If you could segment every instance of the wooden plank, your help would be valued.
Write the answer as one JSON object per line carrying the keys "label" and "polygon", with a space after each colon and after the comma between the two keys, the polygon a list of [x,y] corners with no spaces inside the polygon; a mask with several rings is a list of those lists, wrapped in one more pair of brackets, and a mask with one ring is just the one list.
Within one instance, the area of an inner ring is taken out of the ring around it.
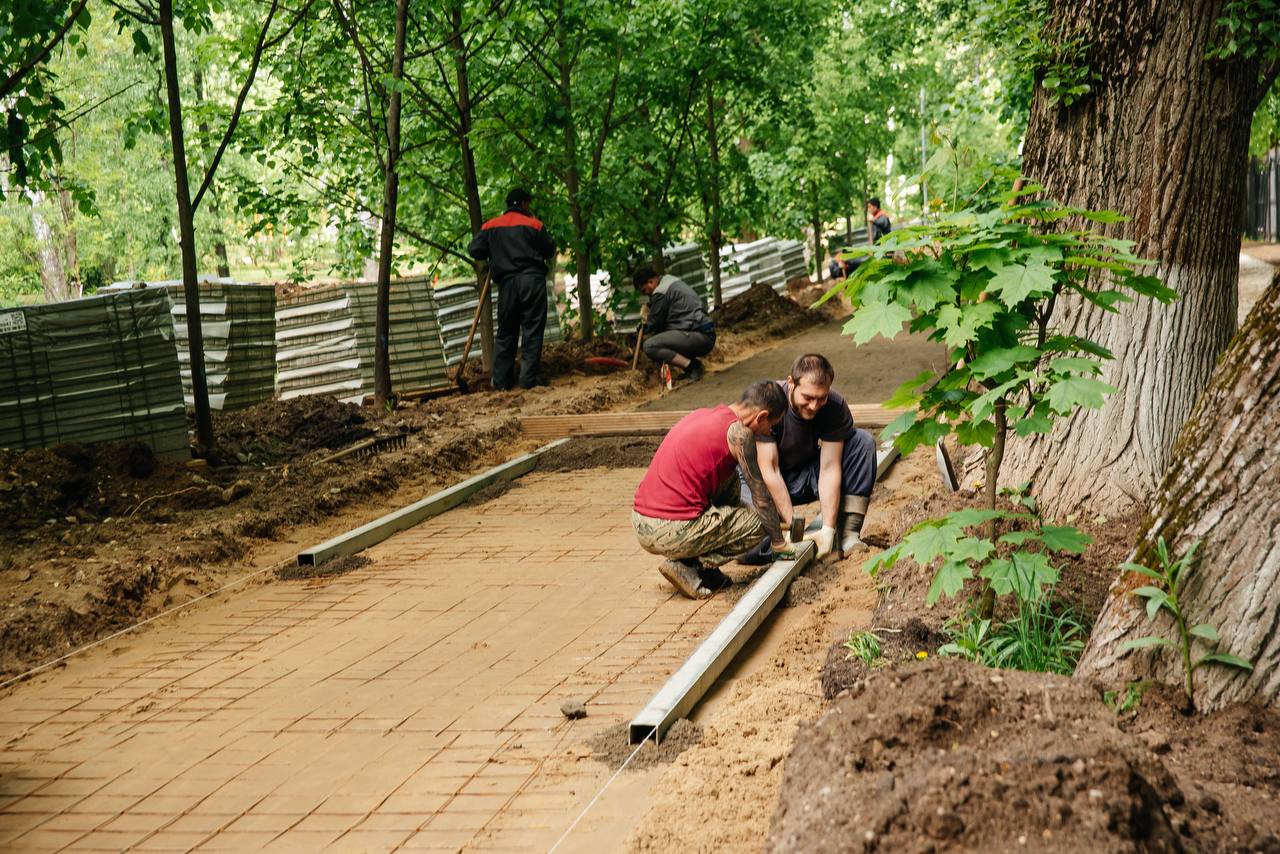
{"label": "wooden plank", "polygon": [[462,503],[478,491],[496,482],[515,479],[533,469],[542,454],[569,441],[562,439],[546,445],[530,453],[501,464],[445,490],[436,493],[339,536],[297,554],[297,566],[313,566],[335,557],[357,553],[433,516],[438,515]]}
{"label": "wooden plank", "polygon": [[[659,435],[667,431],[690,411],[638,411],[521,417],[521,424],[526,436],[540,440],[577,436]],[[883,428],[908,409],[888,409],[877,404],[851,404],[849,408],[856,425],[865,428]]]}
{"label": "wooden plank", "polygon": [[637,745],[649,737],[658,743],[675,722],[688,714],[776,606],[794,578],[814,557],[816,548],[811,541],[803,541],[793,561],[777,561],[757,579],[730,612],[629,724],[629,742]]}

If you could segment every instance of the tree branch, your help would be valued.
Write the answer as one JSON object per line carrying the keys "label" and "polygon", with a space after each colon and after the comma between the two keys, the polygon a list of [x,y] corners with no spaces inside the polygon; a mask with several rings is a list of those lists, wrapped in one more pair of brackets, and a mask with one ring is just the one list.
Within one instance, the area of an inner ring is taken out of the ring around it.
{"label": "tree branch", "polygon": [[52,38],[34,55],[8,77],[0,86],[0,100],[10,94],[27,75],[38,65],[46,60],[56,46],[60,43],[75,21],[87,6],[88,0],[81,0]]}
{"label": "tree branch", "polygon": [[[244,83],[237,97],[229,123],[217,149],[206,170],[201,184],[192,200],[191,207],[193,216],[198,209],[201,201],[211,184],[222,157],[238,124],[246,98],[254,82],[271,24],[278,7],[279,0],[272,0],[271,6],[258,37],[248,73]],[[301,20],[300,16],[295,18],[290,29]]]}

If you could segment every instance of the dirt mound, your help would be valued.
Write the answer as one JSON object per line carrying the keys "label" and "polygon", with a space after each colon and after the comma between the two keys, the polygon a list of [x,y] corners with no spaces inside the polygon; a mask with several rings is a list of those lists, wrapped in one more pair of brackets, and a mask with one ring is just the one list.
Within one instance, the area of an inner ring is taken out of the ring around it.
{"label": "dirt mound", "polygon": [[[1148,692],[1136,717],[1123,722],[1107,709],[1096,686],[1064,677],[988,669],[960,662],[932,660],[899,665],[871,674],[816,721],[802,726],[787,764],[780,801],[773,820],[769,850],[930,851],[949,849],[1087,851],[1280,850],[1272,801],[1280,790],[1280,714],[1270,710],[1237,708],[1206,717],[1180,718],[1174,695]],[[1239,743],[1241,729],[1253,737]]]}
{"label": "dirt mound", "polygon": [[701,742],[703,733],[702,728],[687,719],[681,719],[674,723],[659,745],[647,740],[637,752],[636,745],[629,744],[629,722],[621,722],[598,732],[587,741],[587,746],[592,752],[592,757],[614,769],[618,768],[635,752],[635,757],[627,766],[627,770],[638,770],[672,762],[687,749]]}
{"label": "dirt mound", "polygon": [[725,302],[723,308],[715,316],[718,328],[744,332],[764,326],[773,326],[782,321],[788,325],[793,323],[798,327],[824,322],[828,319],[825,314],[810,310],[777,293],[765,283],[757,282],[747,291]]}
{"label": "dirt mound", "polygon": [[586,374],[611,373],[622,369],[617,367],[593,365],[586,362],[588,358],[599,357],[623,360],[629,367],[634,351],[634,336],[628,341],[626,337],[609,335],[595,338],[587,345],[577,339],[555,342],[544,347],[542,358],[543,372],[548,378],[572,374]]}
{"label": "dirt mound", "polygon": [[223,455],[243,463],[293,459],[319,449],[338,449],[375,434],[372,413],[355,404],[341,402],[329,396],[305,396],[286,400],[265,401],[243,410],[219,414],[215,418],[215,433]]}
{"label": "dirt mound", "polygon": [[181,466],[158,460],[147,446],[140,442],[98,444],[64,443],[51,448],[20,451],[0,449],[0,534],[13,536],[47,525],[79,524],[122,515],[138,502],[139,495],[161,491],[181,475]]}

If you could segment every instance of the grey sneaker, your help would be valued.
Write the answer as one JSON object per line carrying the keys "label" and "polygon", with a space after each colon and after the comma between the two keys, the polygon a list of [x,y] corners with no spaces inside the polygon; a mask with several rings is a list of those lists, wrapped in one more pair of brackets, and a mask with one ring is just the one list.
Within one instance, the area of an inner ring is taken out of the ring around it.
{"label": "grey sneaker", "polygon": [[668,559],[663,561],[659,566],[659,571],[668,582],[679,592],[688,599],[700,599],[709,597],[712,592],[702,585],[699,570],[700,566],[695,562],[689,561]]}
{"label": "grey sneaker", "polygon": [[706,373],[705,368],[699,360],[693,359],[683,372],[683,379],[691,381],[697,381],[702,379]]}

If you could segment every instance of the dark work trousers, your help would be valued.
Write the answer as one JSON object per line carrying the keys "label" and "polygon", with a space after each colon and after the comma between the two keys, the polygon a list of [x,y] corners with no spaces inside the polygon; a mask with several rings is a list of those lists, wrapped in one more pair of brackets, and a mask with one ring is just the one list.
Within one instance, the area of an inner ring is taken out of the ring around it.
{"label": "dark work trousers", "polygon": [[715,335],[694,331],[668,330],[645,338],[642,344],[642,349],[647,357],[658,363],[669,363],[675,354],[682,355],[692,360],[707,354],[713,349],[716,340]]}
{"label": "dark work trousers", "polygon": [[[877,447],[874,437],[867,430],[857,429],[853,437],[843,444],[841,463],[841,497],[852,496],[869,497],[876,479],[877,463],[876,455]],[[820,467],[820,457],[806,467],[792,471],[787,470],[783,459],[782,473],[793,505],[800,505],[819,500],[818,488]],[[751,506],[751,493],[739,470],[741,500],[744,505]],[[755,553],[765,554],[770,552],[767,536],[760,546],[747,553],[751,556]],[[781,522],[784,532],[791,520],[784,518]]]}
{"label": "dark work trousers", "polygon": [[498,323],[492,373],[492,386],[503,391],[515,385],[514,366],[518,340],[521,365],[519,383],[522,388],[532,388],[538,383],[547,311],[547,289],[545,276],[535,273],[518,273],[500,283],[498,291]]}

